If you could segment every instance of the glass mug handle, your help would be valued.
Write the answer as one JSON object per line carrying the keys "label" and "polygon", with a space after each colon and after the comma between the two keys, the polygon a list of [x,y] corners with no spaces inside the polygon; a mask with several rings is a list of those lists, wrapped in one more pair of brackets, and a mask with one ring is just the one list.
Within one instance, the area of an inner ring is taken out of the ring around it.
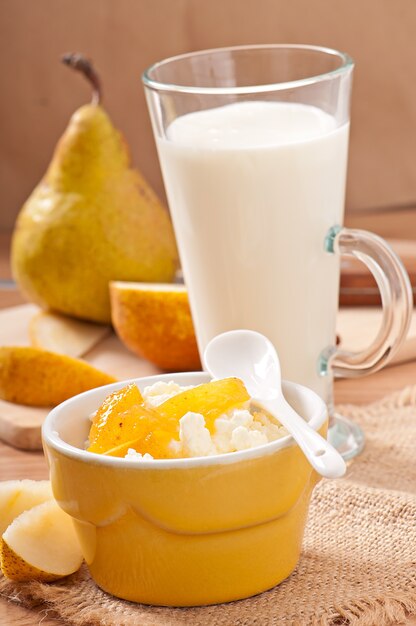
{"label": "glass mug handle", "polygon": [[335,377],[356,377],[372,373],[380,369],[392,358],[406,336],[410,325],[413,306],[413,296],[409,277],[400,259],[388,244],[380,237],[364,230],[350,229],[337,226],[330,229],[325,240],[325,248],[327,252],[343,255],[351,255],[363,262],[373,274],[380,292],[382,303],[382,322],[377,336],[369,347],[359,352],[351,352],[332,347],[325,350],[320,359],[321,374],[325,375],[330,368]]}

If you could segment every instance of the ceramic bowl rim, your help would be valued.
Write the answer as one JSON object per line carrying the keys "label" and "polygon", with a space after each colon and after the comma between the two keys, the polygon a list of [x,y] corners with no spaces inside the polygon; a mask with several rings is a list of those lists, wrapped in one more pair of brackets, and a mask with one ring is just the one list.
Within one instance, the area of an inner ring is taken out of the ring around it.
{"label": "ceramic bowl rim", "polygon": [[[190,372],[172,373],[133,378],[95,388],[72,397],[52,409],[47,416],[42,427],[42,439],[44,447],[49,447],[67,457],[90,464],[127,470],[149,470],[186,469],[192,467],[202,467],[227,464],[244,461],[270,455],[286,447],[296,444],[291,436],[287,435],[277,440],[256,447],[241,451],[220,454],[212,456],[174,459],[135,460],[106,456],[96,453],[92,453],[72,445],[63,440],[58,433],[59,422],[63,410],[72,405],[82,404],[83,400],[95,395],[102,395],[105,389],[106,395],[129,384],[133,383],[145,386],[160,381],[167,381],[187,378],[191,381],[201,379],[197,384],[208,382],[212,378],[207,372]],[[314,391],[300,384],[282,380],[283,389],[288,389],[304,399],[306,405],[317,405],[309,420],[309,425],[317,431],[323,425],[327,416],[327,408],[324,402]]]}

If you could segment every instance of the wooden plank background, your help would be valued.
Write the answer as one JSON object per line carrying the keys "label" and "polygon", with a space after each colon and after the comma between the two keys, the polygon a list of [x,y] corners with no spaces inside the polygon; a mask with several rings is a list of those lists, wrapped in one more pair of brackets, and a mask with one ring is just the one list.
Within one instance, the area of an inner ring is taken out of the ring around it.
{"label": "wooden plank background", "polygon": [[59,63],[60,55],[67,51],[82,51],[94,59],[103,79],[106,106],[116,124],[126,135],[135,162],[161,195],[163,189],[140,79],[141,70],[155,61],[171,55],[202,48],[249,43],[287,42],[321,44],[348,51],[357,62],[354,87],[352,136],[347,205],[349,209],[416,203],[416,169],[414,165],[416,122],[415,46],[416,4],[415,0],[364,0],[349,3],[333,0],[202,0],[0,0],[0,68],[2,97],[0,103],[0,230],[10,230],[20,206],[43,174],[57,140],[66,126],[71,113],[90,98],[89,88],[81,79]]}

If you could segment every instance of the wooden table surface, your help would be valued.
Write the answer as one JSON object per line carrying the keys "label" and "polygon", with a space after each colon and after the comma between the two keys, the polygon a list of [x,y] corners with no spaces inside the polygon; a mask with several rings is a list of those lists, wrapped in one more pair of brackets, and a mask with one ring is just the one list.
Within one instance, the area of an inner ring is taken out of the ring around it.
{"label": "wooden table surface", "polygon": [[[336,403],[343,403],[366,404],[394,391],[416,383],[416,363],[407,363],[407,364],[391,367],[363,379],[345,379],[336,382],[335,387]],[[0,480],[28,478],[35,479],[43,479],[48,477],[48,471],[42,452],[26,452],[20,451],[0,442]],[[35,626],[39,624],[43,626],[56,626],[64,622],[54,619],[43,611],[30,611],[0,598],[0,626]],[[9,288],[5,289],[0,289],[0,308],[22,303],[19,295]],[[406,626],[416,626],[416,618],[406,621]],[[0,278],[3,269],[0,262]]]}

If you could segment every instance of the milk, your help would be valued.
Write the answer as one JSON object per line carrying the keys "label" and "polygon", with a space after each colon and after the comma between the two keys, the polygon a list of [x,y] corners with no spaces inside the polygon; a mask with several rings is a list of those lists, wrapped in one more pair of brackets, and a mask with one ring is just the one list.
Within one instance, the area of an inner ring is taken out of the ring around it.
{"label": "milk", "polygon": [[274,344],[281,360],[283,377],[307,385],[326,399],[332,382],[318,374],[318,363],[322,349],[334,344],[339,282],[339,257],[324,250],[324,241],[330,227],[342,223],[348,146],[348,124],[337,128],[334,118],[317,108],[301,104],[253,101],[237,103],[184,115],[173,121],[167,129],[167,137],[158,141],[159,155],[180,253],[201,353],[209,340],[218,333],[231,329],[246,328],[263,332]]}

